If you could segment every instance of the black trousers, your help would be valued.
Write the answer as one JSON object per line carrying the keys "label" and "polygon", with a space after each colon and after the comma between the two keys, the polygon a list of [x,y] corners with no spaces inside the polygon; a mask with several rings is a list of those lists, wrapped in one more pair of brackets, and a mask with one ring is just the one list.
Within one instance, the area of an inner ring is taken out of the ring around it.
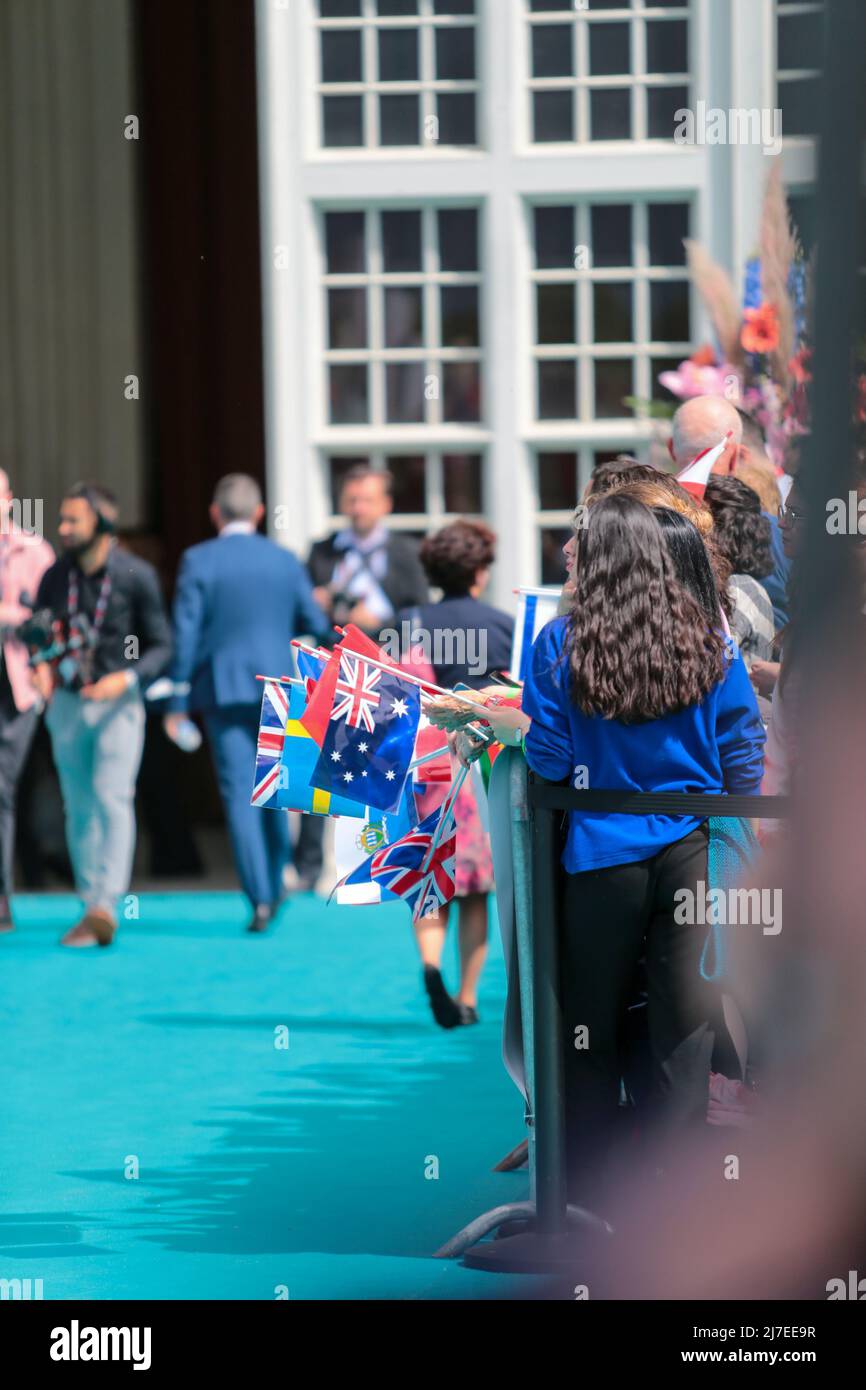
{"label": "black trousers", "polygon": [[298,875],[309,880],[316,881],[322,872],[323,860],[324,817],[315,815],[303,814],[301,820],[298,839],[294,851],[294,862]]}
{"label": "black trousers", "polygon": [[626,1042],[630,1034],[628,1011],[638,996],[639,971],[645,972],[652,1079],[651,1113],[640,1119],[672,1128],[704,1124],[707,1109],[710,1063],[713,1049],[716,991],[702,979],[698,968],[707,928],[675,922],[675,892],[707,883],[708,828],[705,824],[647,860],[566,876],[561,951],[567,1156],[570,1201],[590,1203],[604,1185],[605,1171],[619,1120],[620,1084],[624,1069]]}
{"label": "black trousers", "polygon": [[12,892],[13,867],[15,844],[15,816],[17,785],[37,727],[38,713],[34,707],[22,712],[16,708],[4,661],[0,661],[0,896],[9,896]]}

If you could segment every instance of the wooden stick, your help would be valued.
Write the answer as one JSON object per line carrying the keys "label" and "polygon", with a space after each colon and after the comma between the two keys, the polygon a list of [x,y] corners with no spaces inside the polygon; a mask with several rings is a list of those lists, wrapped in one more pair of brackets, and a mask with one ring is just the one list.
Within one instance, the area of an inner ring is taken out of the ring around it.
{"label": "wooden stick", "polygon": [[[410,674],[403,669],[378,660],[362,653],[350,652],[361,660],[378,668],[396,675],[401,679],[420,687],[422,691],[430,696],[434,694],[456,699],[468,707],[477,711],[487,717],[489,712],[486,706],[468,699],[460,692],[449,690]],[[309,647],[299,639],[292,639],[293,646],[312,653],[313,649]]]}
{"label": "wooden stick", "polygon": [[441,839],[444,827],[448,820],[454,803],[461,787],[469,771],[469,766],[463,766],[455,777],[446,799],[442,806],[438,823],[429,849],[422,863],[421,871],[426,872]]}
{"label": "wooden stick", "polygon": [[434,750],[412,761],[409,765],[408,771],[412,771],[421,766],[436,759],[440,758],[449,754],[449,749],[445,746]]}

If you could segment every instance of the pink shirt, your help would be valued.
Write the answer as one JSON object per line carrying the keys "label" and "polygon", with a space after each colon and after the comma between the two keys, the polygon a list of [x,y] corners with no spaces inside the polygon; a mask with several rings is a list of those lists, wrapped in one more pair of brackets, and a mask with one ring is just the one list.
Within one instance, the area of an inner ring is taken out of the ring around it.
{"label": "pink shirt", "polygon": [[42,576],[56,559],[53,549],[45,540],[12,526],[7,532],[0,532],[0,626],[3,630],[3,656],[16,707],[20,712],[29,709],[35,702],[37,697],[28,665],[28,653],[24,644],[8,635],[6,629],[19,625],[32,611],[20,603],[20,595],[25,592],[34,603]]}

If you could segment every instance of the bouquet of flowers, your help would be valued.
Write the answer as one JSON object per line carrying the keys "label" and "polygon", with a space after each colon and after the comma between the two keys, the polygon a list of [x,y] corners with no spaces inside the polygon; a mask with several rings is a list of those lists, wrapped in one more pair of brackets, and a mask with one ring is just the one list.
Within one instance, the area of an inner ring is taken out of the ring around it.
{"label": "bouquet of flowers", "polygon": [[808,390],[810,349],[807,334],[810,269],[793,229],[782,184],[779,163],[775,162],[768,178],[761,214],[760,253],[747,262],[742,306],[730,278],[697,241],[685,242],[691,278],[703,301],[713,326],[717,345],[703,345],[674,371],[661,372],[658,381],[680,400],[704,394],[720,394],[754,418],[764,428],[768,452],[781,472],[788,441],[809,432]]}

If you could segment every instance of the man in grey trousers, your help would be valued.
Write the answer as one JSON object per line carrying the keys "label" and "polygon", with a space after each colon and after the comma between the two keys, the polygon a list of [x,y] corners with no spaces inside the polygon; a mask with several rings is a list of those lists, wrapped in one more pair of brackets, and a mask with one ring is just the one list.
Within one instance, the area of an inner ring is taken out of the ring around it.
{"label": "man in grey trousers", "polygon": [[67,839],[78,891],[85,903],[84,916],[61,939],[65,946],[109,945],[115,936],[117,904],[129,889],[135,845],[134,793],[144,742],[145,716],[142,690],[166,669],[171,653],[170,629],[155,569],[143,560],[116,547],[117,504],[111,492],[95,484],[77,484],[61,502],[59,535],[63,556],[43,575],[35,607],[51,609],[69,651],[58,664],[37,666],[36,683],[48,704],[46,718],[65,805]]}

